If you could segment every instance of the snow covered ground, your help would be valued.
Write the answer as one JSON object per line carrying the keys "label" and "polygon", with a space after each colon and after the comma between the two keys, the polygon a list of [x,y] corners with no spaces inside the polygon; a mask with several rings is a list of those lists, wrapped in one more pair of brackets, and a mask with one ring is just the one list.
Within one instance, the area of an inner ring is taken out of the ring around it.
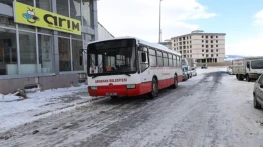
{"label": "snow covered ground", "polygon": [[[77,108],[71,107],[70,111],[63,112],[63,114],[50,113],[51,115],[30,123],[13,128],[6,132],[0,133],[0,144],[5,147],[12,146],[23,146],[27,147],[40,146],[108,146],[145,146],[149,147],[170,146],[178,146],[182,147],[197,146],[208,147],[213,146],[223,147],[227,146],[236,147],[263,147],[263,110],[258,110],[253,108],[253,99],[252,95],[254,82],[238,81],[234,75],[228,75],[226,72],[226,67],[210,67],[206,69],[197,68],[198,75],[184,82],[180,83],[177,89],[168,89],[160,91],[159,97],[152,100],[144,97],[132,98],[126,98],[114,100],[105,98],[98,101],[88,102]],[[62,96],[58,99],[55,95],[55,104],[49,108],[54,110],[64,104],[64,99],[70,99],[71,104],[79,100],[90,100],[89,96],[72,101],[72,96]],[[20,119],[18,114],[24,115],[30,118],[37,118],[36,113],[39,107],[31,112],[24,111],[15,115]],[[74,95],[79,96],[81,92],[86,92],[86,88],[83,87],[83,91],[79,89]],[[1,126],[9,125],[7,122]],[[6,113],[5,117],[0,116],[0,118],[8,117]]]}
{"label": "snow covered ground", "polygon": [[0,132],[2,132],[19,125],[31,122],[35,120],[49,116],[53,114],[71,110],[80,105],[90,102],[92,99],[87,92],[87,85],[82,84],[78,87],[63,88],[48,90],[42,92],[38,91],[34,93],[27,94],[28,98],[24,99],[17,96],[11,94],[7,95],[0,95],[0,107],[1,111],[0,116]]}

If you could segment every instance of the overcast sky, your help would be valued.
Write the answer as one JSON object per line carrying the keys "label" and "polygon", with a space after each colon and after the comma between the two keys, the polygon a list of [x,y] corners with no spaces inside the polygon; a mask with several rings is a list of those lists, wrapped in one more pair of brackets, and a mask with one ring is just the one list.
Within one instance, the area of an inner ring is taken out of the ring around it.
{"label": "overcast sky", "polygon": [[[161,12],[162,10],[161,18],[162,40],[169,39],[172,37],[189,33],[194,30],[199,29],[209,33],[226,33],[226,55],[263,55],[263,6],[263,0],[257,0],[244,1],[236,0],[163,0],[161,4]],[[158,42],[159,0],[98,0],[98,20],[108,31],[116,37],[125,36],[134,36],[150,42]]]}

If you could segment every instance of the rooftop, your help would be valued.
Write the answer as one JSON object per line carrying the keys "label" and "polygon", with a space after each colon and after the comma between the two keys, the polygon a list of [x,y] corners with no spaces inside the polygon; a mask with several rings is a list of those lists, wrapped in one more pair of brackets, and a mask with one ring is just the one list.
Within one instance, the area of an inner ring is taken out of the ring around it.
{"label": "rooftop", "polygon": [[176,38],[188,36],[193,35],[218,35],[219,36],[226,35],[226,33],[206,33],[202,30],[196,30],[194,31],[190,32],[192,33],[187,34],[174,37],[170,38],[172,39],[176,39]]}

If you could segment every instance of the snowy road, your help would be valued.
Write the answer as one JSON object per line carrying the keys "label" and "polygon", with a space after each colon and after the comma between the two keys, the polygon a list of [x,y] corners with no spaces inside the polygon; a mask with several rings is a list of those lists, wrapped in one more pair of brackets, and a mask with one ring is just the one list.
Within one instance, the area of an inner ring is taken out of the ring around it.
{"label": "snowy road", "polygon": [[263,147],[263,111],[254,109],[252,98],[253,82],[238,81],[235,77],[227,74],[223,71],[217,70],[209,70],[212,72],[200,74],[183,83],[180,83],[179,88],[174,90],[170,89],[164,90],[160,92],[159,97],[152,100],[145,98],[125,98],[114,100],[106,99],[94,101],[70,111],[59,113],[12,129],[7,132],[0,134],[0,146],[23,146],[27,147],[36,146],[86,146],[93,147],[110,146],[114,147],[141,146],[177,146],[181,147],[198,146],[230,146]]}

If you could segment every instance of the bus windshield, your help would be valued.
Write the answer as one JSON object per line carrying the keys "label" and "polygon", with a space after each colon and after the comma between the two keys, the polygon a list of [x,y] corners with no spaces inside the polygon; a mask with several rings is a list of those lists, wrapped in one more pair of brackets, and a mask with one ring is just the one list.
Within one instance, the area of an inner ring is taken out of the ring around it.
{"label": "bus windshield", "polygon": [[120,40],[114,40],[99,42],[88,45],[88,74],[91,75],[106,75],[121,74],[125,74],[134,73],[137,71],[136,68],[136,57],[135,52],[136,44],[135,39],[124,39]]}
{"label": "bus windshield", "polygon": [[256,61],[251,61],[251,68],[254,69],[263,69],[263,60],[254,60]]}

